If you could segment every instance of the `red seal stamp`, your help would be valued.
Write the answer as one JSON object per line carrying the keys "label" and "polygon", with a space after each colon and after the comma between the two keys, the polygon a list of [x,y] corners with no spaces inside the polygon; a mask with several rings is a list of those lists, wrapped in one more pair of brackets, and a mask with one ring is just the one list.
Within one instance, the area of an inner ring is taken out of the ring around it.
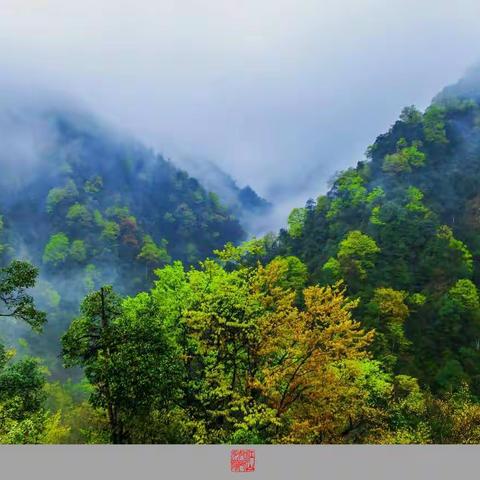
{"label": "red seal stamp", "polygon": [[255,471],[255,450],[251,449],[232,449],[231,452],[230,461],[231,471],[240,473],[253,472]]}

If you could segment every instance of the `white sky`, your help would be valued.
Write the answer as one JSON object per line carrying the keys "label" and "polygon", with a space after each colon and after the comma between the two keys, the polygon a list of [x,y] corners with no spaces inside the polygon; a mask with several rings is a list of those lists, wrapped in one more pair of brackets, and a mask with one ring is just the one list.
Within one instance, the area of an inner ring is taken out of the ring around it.
{"label": "white sky", "polygon": [[468,66],[480,60],[480,1],[474,0],[139,0],[0,0],[0,77],[28,89],[44,87],[72,96],[111,122],[130,131],[174,160],[191,156],[212,159],[242,184],[250,184],[259,192],[280,205],[281,214],[324,191],[328,179],[337,170],[356,163],[370,143],[393,122],[404,105],[416,104],[423,108],[443,86],[456,80]]}

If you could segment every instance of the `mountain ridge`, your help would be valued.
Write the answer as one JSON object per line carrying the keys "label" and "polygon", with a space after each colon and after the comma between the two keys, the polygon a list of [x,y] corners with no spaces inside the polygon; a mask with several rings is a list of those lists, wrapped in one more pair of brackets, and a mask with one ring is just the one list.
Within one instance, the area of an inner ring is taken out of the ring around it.
{"label": "mountain ridge", "polygon": [[480,378],[478,340],[480,336],[480,315],[478,290],[480,285],[480,105],[478,69],[464,79],[440,92],[423,113],[412,106],[405,108],[397,121],[368,148],[366,158],[353,167],[337,174],[328,193],[308,202],[305,207],[294,209],[290,215],[288,228],[281,231],[275,240],[269,239],[267,259],[282,255],[295,255],[307,264],[311,283],[330,284],[339,280],[345,283],[349,295],[360,300],[356,315],[365,327],[377,330],[374,353],[392,372],[416,376],[424,387],[443,393],[467,380],[474,394],[480,393]]}

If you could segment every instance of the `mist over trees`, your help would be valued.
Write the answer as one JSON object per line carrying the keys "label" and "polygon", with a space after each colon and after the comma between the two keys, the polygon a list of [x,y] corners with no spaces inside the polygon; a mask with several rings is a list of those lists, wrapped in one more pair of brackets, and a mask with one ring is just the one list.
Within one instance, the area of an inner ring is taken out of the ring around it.
{"label": "mist over trees", "polygon": [[48,359],[47,363],[55,378],[65,375],[58,358],[60,351],[59,337],[77,311],[83,296],[106,283],[113,284],[121,294],[132,294],[149,286],[153,278],[153,270],[177,258],[191,265],[206,257],[213,249],[222,247],[227,241],[239,241],[246,238],[245,228],[236,217],[253,219],[268,210],[268,204],[252,191],[239,189],[231,179],[230,191],[240,199],[228,205],[214,192],[205,189],[200,182],[162,157],[120,132],[113,130],[77,107],[59,108],[55,102],[45,99],[40,106],[7,109],[0,114],[2,127],[7,139],[0,154],[0,160],[4,174],[0,179],[0,205],[6,254],[11,258],[26,258],[40,268],[40,277],[35,290],[39,305],[50,314],[42,339],[34,338],[24,327],[12,328],[11,337],[25,337],[30,343],[29,350]]}
{"label": "mist over trees", "polygon": [[[0,441],[7,443],[425,443],[480,443],[480,242],[480,80],[475,70],[468,77],[440,93],[423,113],[413,106],[405,107],[396,122],[367,149],[366,159],[335,177],[328,193],[292,211],[282,231],[249,240],[233,212],[194,178],[135,143],[114,141],[91,124],[88,128],[57,114],[49,117],[58,136],[50,149],[48,141],[38,170],[2,187],[0,299],[2,320],[13,317],[35,330],[46,329],[18,341],[18,355],[5,343],[0,352]],[[25,254],[36,266],[15,259]],[[254,194],[247,192],[248,199],[263,205]]]}

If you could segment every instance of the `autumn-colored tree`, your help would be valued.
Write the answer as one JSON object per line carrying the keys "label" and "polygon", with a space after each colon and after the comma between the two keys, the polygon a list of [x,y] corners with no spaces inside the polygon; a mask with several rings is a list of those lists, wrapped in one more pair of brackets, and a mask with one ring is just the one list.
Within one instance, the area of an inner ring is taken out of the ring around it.
{"label": "autumn-colored tree", "polygon": [[471,393],[467,385],[463,384],[461,389],[456,392],[447,394],[444,398],[438,398],[430,397],[428,403],[428,410],[427,417],[432,431],[433,443],[446,444],[476,444],[480,443],[480,406],[475,398]]}
{"label": "autumn-colored tree", "polygon": [[294,293],[280,287],[278,275],[282,273],[276,264],[259,269],[257,283],[265,290],[261,301],[266,310],[259,320],[259,338],[257,354],[259,361],[258,371],[250,381],[265,399],[266,404],[276,412],[277,423],[274,441],[308,443],[344,441],[347,435],[363,421],[362,409],[365,405],[365,398],[352,380],[359,374],[358,364],[367,359],[366,348],[372,339],[372,334],[364,332],[358,323],[353,320],[351,313],[356,304],[347,300],[341,287],[309,287],[304,290],[305,311],[299,311],[294,304]]}
{"label": "autumn-colored tree", "polygon": [[[351,316],[356,303],[348,301],[341,286],[304,288],[304,268],[297,258],[277,258],[266,266],[239,266],[229,272],[216,262],[207,259],[200,268],[185,272],[178,263],[157,271],[158,279],[151,293],[154,311],[170,325],[183,352],[186,376],[183,388],[187,415],[193,423],[193,436],[199,442],[308,442],[349,441],[356,436],[352,433],[371,417],[374,409],[364,382],[360,381],[369,362],[367,350],[374,334],[365,332]],[[232,246],[218,255],[228,264],[242,258],[242,252]],[[303,296],[304,307],[297,303],[299,290]]]}

